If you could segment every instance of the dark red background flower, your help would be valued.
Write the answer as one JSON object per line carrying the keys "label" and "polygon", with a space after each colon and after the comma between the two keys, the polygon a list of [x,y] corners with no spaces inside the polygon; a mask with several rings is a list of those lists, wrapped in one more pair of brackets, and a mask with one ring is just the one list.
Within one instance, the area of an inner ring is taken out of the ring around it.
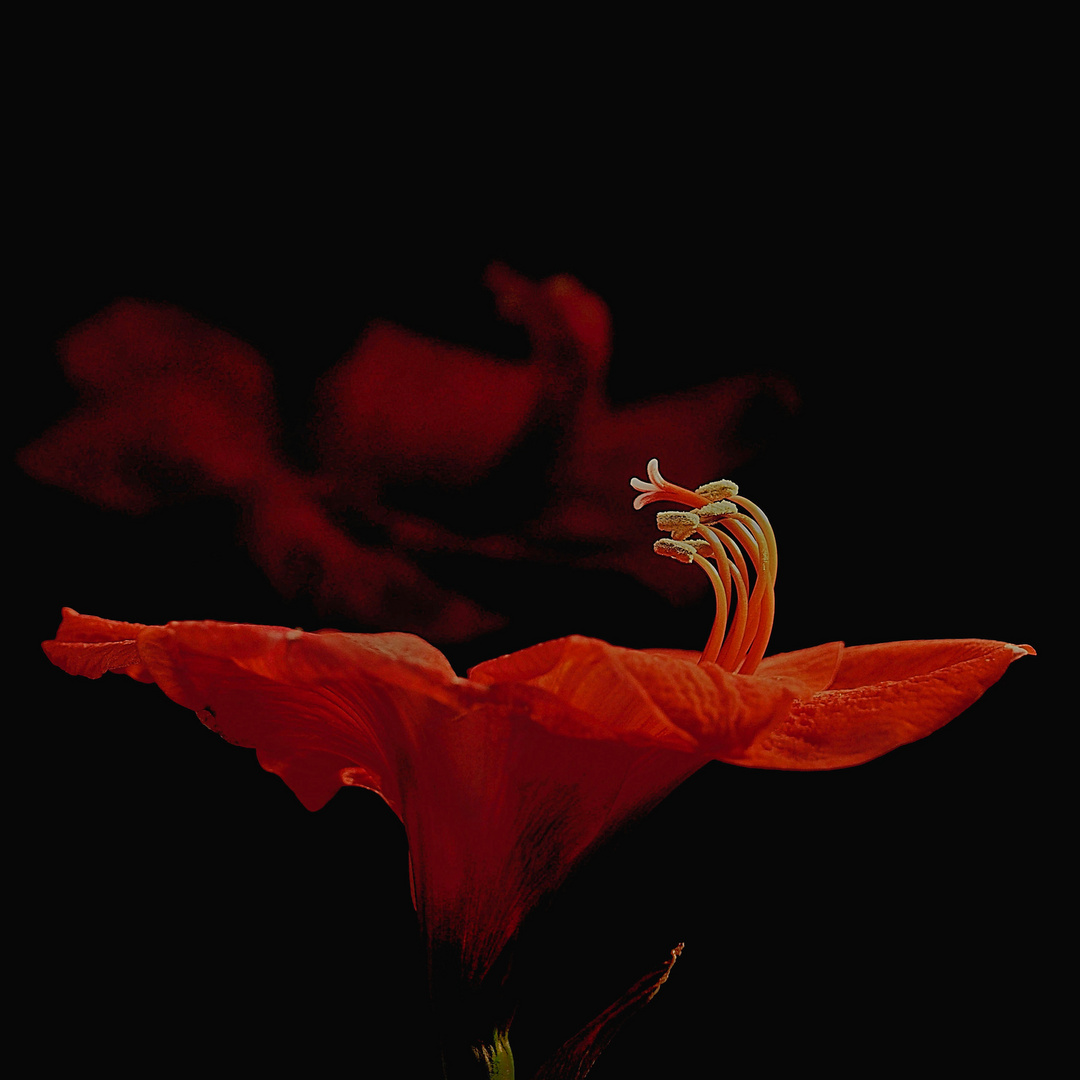
{"label": "dark red background flower", "polygon": [[439,559],[473,560],[479,585],[507,563],[618,570],[681,605],[702,596],[705,584],[693,575],[673,576],[658,564],[625,505],[623,480],[638,466],[642,444],[667,445],[669,466],[696,477],[734,471],[786,425],[799,403],[787,379],[746,374],[628,403],[613,401],[607,385],[613,338],[610,313],[603,299],[566,273],[534,281],[496,262],[482,275],[503,319],[525,329],[528,355],[510,358],[434,338],[382,320],[358,329],[357,344],[319,380],[306,431],[307,469],[285,452],[272,371],[257,349],[173,305],[123,297],[73,328],[58,343],[60,363],[80,403],[19,452],[18,463],[31,477],[103,508],[137,515],[204,500],[231,501],[239,519],[236,538],[284,601],[308,606],[315,617],[373,631],[407,630],[439,643],[468,641],[500,627],[520,606],[519,597],[487,588],[483,604],[438,581],[454,571],[432,565]]}
{"label": "dark red background flower", "polygon": [[[1030,842],[1033,802],[1019,765],[1049,713],[1040,675],[1048,655],[1037,584],[1020,573],[1037,539],[1011,516],[1036,506],[1044,435],[1034,413],[1043,393],[1032,296],[985,214],[875,180],[856,194],[802,178],[728,199],[721,229],[714,194],[660,199],[637,215],[596,210],[604,201],[582,191],[583,213],[517,231],[491,206],[443,206],[419,219],[423,191],[379,219],[370,200],[343,197],[234,217],[228,192],[211,189],[203,202],[97,203],[75,192],[33,256],[39,277],[29,346],[12,360],[24,379],[12,445],[24,447],[77,402],[55,362],[55,341],[121,296],[175,305],[251,346],[272,370],[285,455],[306,469],[318,465],[305,438],[316,386],[375,319],[495,355],[525,359],[529,346],[520,328],[494,321],[481,275],[497,259],[536,280],[568,272],[611,305],[615,337],[607,390],[625,404],[739,375],[775,374],[797,385],[802,411],[734,478],[769,509],[784,550],[773,651],[844,637],[852,644],[905,638],[971,636],[1031,642],[1041,650],[949,728],[860,769],[796,777],[711,764],[560,893],[549,928],[522,942],[518,971],[532,998],[520,1014],[546,1017],[544,1029],[515,1027],[515,1055],[535,1063],[683,940],[687,947],[662,993],[595,1066],[596,1080],[663,1058],[671,1033],[730,1028],[784,1062],[811,1053],[835,1065],[880,1044],[931,1045],[905,988],[919,982],[919,1016],[950,1016],[951,1037],[967,1048],[991,1039],[1016,991],[1015,881],[1037,894],[1045,872]],[[390,811],[363,791],[346,791],[313,816],[255,762],[129,680],[105,679],[88,707],[83,683],[56,675],[37,652],[64,604],[154,623],[188,616],[316,628],[323,623],[302,601],[284,603],[236,540],[243,527],[230,500],[201,496],[132,519],[19,475],[15,477],[20,555],[13,577],[32,586],[17,607],[19,673],[33,685],[32,741],[35,875],[27,877],[53,930],[43,946],[68,975],[51,990],[61,1012],[84,1007],[106,962],[120,976],[124,1017],[163,1044],[199,1043],[209,1015],[239,1061],[278,1055],[352,1061],[386,1031],[402,1035],[424,1003],[423,958],[409,902],[404,837]],[[499,634],[447,651],[458,670],[498,652],[575,631],[631,646],[699,647],[712,616],[708,604],[674,611],[656,593],[613,569],[508,560],[497,565],[460,554],[429,557],[433,576],[478,601],[512,598]],[[634,516],[645,546],[656,536],[645,514]],[[668,458],[667,446],[647,445],[639,456]],[[715,1061],[713,1041],[687,1051]]]}

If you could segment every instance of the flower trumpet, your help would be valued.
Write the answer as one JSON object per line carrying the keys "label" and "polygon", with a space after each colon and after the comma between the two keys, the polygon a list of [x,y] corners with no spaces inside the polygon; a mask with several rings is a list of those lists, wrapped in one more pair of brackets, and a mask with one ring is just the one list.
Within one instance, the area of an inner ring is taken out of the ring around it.
{"label": "flower trumpet", "polygon": [[[403,823],[408,837],[413,899],[427,942],[447,1076],[514,1076],[508,1034],[514,1004],[504,991],[508,958],[522,921],[602,839],[648,809],[709,760],[773,769],[829,769],[859,764],[933,732],[963,711],[1031,647],[984,640],[908,641],[848,648],[838,641],[765,657],[775,609],[777,538],[766,515],[726,480],[691,491],[665,481],[654,458],[645,481],[635,479],[636,507],[667,500],[685,509],[660,512],[657,551],[708,573],[717,601],[713,630],[700,654],[664,649],[631,650],[580,635],[553,640],[479,664],[461,678],[437,649],[410,633],[354,634],[213,622],[173,622],[160,626],[106,620],[66,610],[57,637],[43,644],[50,661],[70,673],[96,678],[111,670],[153,683],[232,743],[255,748],[262,768],[278,774],[310,810],[321,808],[342,785],[377,791]],[[569,1042],[540,1076],[583,1075],[608,1037],[608,1027],[650,998],[670,970],[670,961]]]}

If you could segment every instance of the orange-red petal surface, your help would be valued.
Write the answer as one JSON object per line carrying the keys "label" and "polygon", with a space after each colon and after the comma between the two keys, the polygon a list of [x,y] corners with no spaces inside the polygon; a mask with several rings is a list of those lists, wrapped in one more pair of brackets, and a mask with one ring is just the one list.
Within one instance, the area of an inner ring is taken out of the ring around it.
{"label": "orange-red petal surface", "polygon": [[599,840],[651,806],[711,758],[763,768],[825,769],[857,764],[928,734],[970,705],[1027,647],[982,641],[906,642],[846,649],[836,642],[767,659],[753,676],[736,675],[673,650],[626,650],[589,637],[566,637],[482,663],[461,679],[438,650],[411,634],[362,635],[211,622],[176,622],[160,627],[98,619],[67,610],[56,640],[44,644],[51,661],[69,672],[94,678],[114,669],[158,685],[233,743],[255,748],[262,767],[280,775],[309,809],[318,809],[343,785],[365,786],[379,793],[402,820],[408,833],[416,909],[433,945],[452,952],[463,979],[483,979],[528,913]]}
{"label": "orange-red petal surface", "polygon": [[68,673],[97,679],[107,671],[119,671],[145,683],[155,681],[141,663],[136,644],[137,635],[146,628],[144,624],[131,623],[83,615],[66,606],[62,611],[62,621],[55,640],[43,643],[44,650],[52,663]]}
{"label": "orange-red petal surface", "polygon": [[721,748],[730,752],[749,744],[762,731],[785,715],[795,697],[795,689],[786,679],[754,680],[733,675],[714,665],[701,665],[673,654],[623,649],[595,639],[573,636],[548,642],[475,666],[469,673],[472,680],[490,685],[525,685],[545,692],[586,719],[586,737],[618,739],[633,745],[654,746],[702,755],[705,761]]}
{"label": "orange-red petal surface", "polygon": [[723,759],[754,767],[805,770],[839,768],[863,763],[935,731],[964,711],[999,679],[1012,661],[1035,652],[1030,647],[975,639],[965,640],[913,641],[845,648],[831,686],[795,703],[788,717],[754,744],[743,757]]}

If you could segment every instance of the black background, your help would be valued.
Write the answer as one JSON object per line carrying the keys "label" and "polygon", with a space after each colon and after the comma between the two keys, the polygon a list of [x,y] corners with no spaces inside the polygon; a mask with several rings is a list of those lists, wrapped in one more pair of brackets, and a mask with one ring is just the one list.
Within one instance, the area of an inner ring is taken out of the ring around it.
{"label": "black background", "polygon": [[[734,479],[771,514],[785,555],[772,652],[814,644],[969,636],[1033,643],[1045,656],[1017,664],[985,698],[937,735],[855,770],[813,775],[753,772],[713,763],[582,871],[523,943],[519,964],[528,992],[511,1032],[522,1075],[682,940],[687,947],[668,984],[601,1058],[592,1076],[698,1075],[741,1054],[768,1070],[811,1063],[859,1071],[871,1061],[965,1063],[1014,1047],[1017,999],[1033,958],[1030,898],[1045,890],[1047,869],[1032,834],[1052,796],[1031,781],[1038,726],[1047,720],[1045,607],[1055,558],[1054,512],[1037,485],[1048,442],[1053,284],[1039,273],[1021,120],[994,100],[969,108],[959,90],[942,104],[824,92],[809,106],[797,92],[756,122],[698,85],[689,114],[673,106],[552,101],[514,122],[485,108],[389,110],[367,96],[291,99],[136,103],[137,94],[68,103],[47,155],[31,163],[25,218],[33,240],[18,257],[27,337],[10,363],[21,383],[13,443],[23,446],[75,404],[53,354],[57,337],[120,295],[173,303],[251,343],[272,364],[291,453],[302,464],[310,391],[375,316],[494,352],[525,347],[497,318],[479,276],[496,257],[532,277],[568,271],[610,303],[616,335],[610,391],[626,401],[744,371],[783,374],[797,385],[802,409]],[[185,617],[318,627],[275,595],[237,543],[234,508],[208,500],[133,518],[100,510],[15,472],[17,677],[33,688],[17,723],[30,751],[15,767],[29,871],[23,880],[38,963],[33,992],[68,1035],[45,1054],[112,1061],[120,1070],[156,1059],[246,1069],[274,1063],[293,1075],[380,1074],[374,1063],[388,1047],[418,1080],[438,1072],[425,1017],[424,964],[409,902],[404,832],[370,793],[349,789],[312,815],[246,751],[229,747],[151,687],[110,676],[95,684],[62,676],[36,649],[56,629],[60,607],[150,624]],[[570,574],[524,604],[504,637],[447,651],[459,671],[494,652],[582,629],[620,644],[693,646],[708,629],[705,609],[658,614],[619,578]],[[587,627],[575,620],[582,592],[591,599]]]}

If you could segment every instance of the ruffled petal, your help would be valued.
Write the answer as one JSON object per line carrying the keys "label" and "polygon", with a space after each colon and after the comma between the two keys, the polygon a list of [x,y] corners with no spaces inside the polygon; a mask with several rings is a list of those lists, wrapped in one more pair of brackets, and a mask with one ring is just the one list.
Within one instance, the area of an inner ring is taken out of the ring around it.
{"label": "ruffled petal", "polygon": [[256,749],[262,767],[281,776],[309,810],[321,807],[343,785],[365,786],[378,792],[401,815],[400,775],[419,730],[431,718],[461,709],[452,687],[460,683],[440,652],[410,634],[352,635],[329,631],[315,634],[283,628],[207,622],[180,622],[145,629],[138,638],[140,656],[157,683],[173,700],[197,712],[201,720],[231,742]]}
{"label": "ruffled petal", "polygon": [[97,679],[108,671],[131,671],[139,666],[139,656],[135,639],[122,641],[95,643],[50,641],[43,643],[43,648],[51,662],[69,674]]}
{"label": "ruffled petal", "polygon": [[657,801],[700,762],[686,753],[645,752],[620,738],[568,739],[554,730],[582,725],[572,708],[545,690],[523,685],[492,687],[458,678],[440,652],[415,636],[403,634],[358,635],[212,622],[175,622],[162,627],[118,623],[70,614],[63,635],[90,638],[136,632],[136,639],[47,643],[46,649],[70,671],[84,673],[86,650],[125,651],[118,660],[98,663],[94,674],[136,659],[166,694],[232,743],[255,748],[261,765],[283,778],[308,809],[319,809],[344,784],[377,791],[406,825],[413,869],[414,901],[432,946],[470,982],[484,978],[515,933],[522,919],[600,838]]}
{"label": "ruffled petal", "polygon": [[786,714],[796,696],[798,685],[788,685],[784,678],[760,679],[732,675],[715,665],[701,665],[668,651],[645,652],[620,648],[596,639],[573,636],[548,642],[478,665],[468,672],[472,681],[496,687],[529,687],[555,698],[563,708],[534,716],[541,724],[581,738],[615,739],[630,745],[677,751],[708,757],[738,752]]}
{"label": "ruffled petal", "polygon": [[143,682],[155,681],[141,662],[136,645],[138,634],[147,627],[143,624],[124,622],[83,615],[65,606],[56,639],[41,644],[51,662],[70,674],[96,679],[109,671],[117,671]]}
{"label": "ruffled petal", "polygon": [[761,678],[782,678],[801,700],[833,685],[845,652],[843,642],[832,642],[808,648],[766,657],[758,665],[755,676]]}
{"label": "ruffled petal", "polygon": [[1035,652],[1028,646],[981,640],[904,641],[845,649],[831,687],[795,704],[787,718],[755,742],[745,753],[721,759],[750,767],[802,770],[820,770],[858,765],[932,733],[965,710],[999,679],[1012,661]]}
{"label": "ruffled petal", "polygon": [[67,606],[62,611],[62,621],[57,633],[57,642],[90,642],[97,643],[114,641],[134,640],[142,630],[146,628],[146,624],[119,621],[81,614]]}
{"label": "ruffled petal", "polygon": [[400,815],[399,773],[405,769],[416,731],[433,715],[455,715],[464,707],[468,684],[457,678],[443,655],[420,639],[407,634],[353,635],[331,632],[312,634],[286,628],[212,622],[177,622],[161,627],[103,619],[66,609],[56,640],[42,643],[49,660],[69,673],[97,678],[111,669],[160,686],[171,699],[197,713],[203,722],[231,742],[256,749],[263,767],[281,776],[309,810],[321,807],[343,784],[365,786],[379,792]]}

